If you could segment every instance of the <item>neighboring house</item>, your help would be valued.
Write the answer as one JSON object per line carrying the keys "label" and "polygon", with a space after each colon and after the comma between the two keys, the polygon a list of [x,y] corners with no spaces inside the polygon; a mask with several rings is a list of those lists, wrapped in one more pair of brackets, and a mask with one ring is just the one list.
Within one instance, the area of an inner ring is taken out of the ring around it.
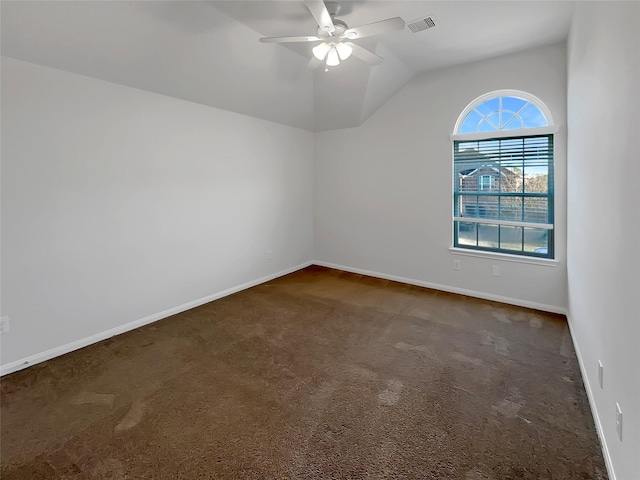
{"label": "neighboring house", "polygon": [[[515,166],[508,167],[473,149],[469,149],[462,152],[470,158],[466,163],[470,167],[457,171],[458,179],[459,204],[458,216],[463,217],[525,221],[548,223],[548,209],[546,203],[542,202],[537,198],[526,198],[523,205],[521,194],[523,190],[530,193],[539,192],[546,192],[548,187],[548,178],[546,174],[530,175],[523,175],[523,169]],[[498,197],[498,193],[504,194],[510,192],[519,194],[512,197]],[[514,165],[518,165],[520,161],[515,159]]]}
{"label": "neighboring house", "polygon": [[[460,194],[459,215],[463,217],[486,218],[498,218],[500,208],[504,217],[505,209],[515,207],[515,205],[505,205],[505,198],[499,203],[498,196],[489,195],[493,192],[518,191],[518,188],[522,188],[522,173],[492,162],[489,158],[472,149],[469,152],[469,156],[474,159],[476,164],[470,168],[458,172],[458,186]],[[466,191],[471,195],[463,195]],[[514,210],[514,219],[517,214]]]}

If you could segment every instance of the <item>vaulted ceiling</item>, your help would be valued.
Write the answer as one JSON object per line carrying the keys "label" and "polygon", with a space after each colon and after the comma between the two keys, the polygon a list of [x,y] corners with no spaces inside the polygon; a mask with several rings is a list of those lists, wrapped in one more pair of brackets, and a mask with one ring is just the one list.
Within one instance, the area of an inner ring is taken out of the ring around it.
{"label": "vaulted ceiling", "polygon": [[573,7],[572,1],[387,1],[363,0],[343,1],[339,17],[352,27],[398,16],[408,22],[431,15],[437,26],[417,33],[407,29],[361,40],[357,42],[384,58],[383,64],[371,67],[353,57],[326,72],[321,68],[308,70],[312,44],[266,44],[258,42],[261,36],[315,35],[316,23],[303,2],[297,1],[130,1],[108,2],[82,1],[4,1],[1,5],[1,42],[3,55],[149,91],[315,131],[352,127],[362,123],[415,75],[452,66],[562,41],[568,34]]}

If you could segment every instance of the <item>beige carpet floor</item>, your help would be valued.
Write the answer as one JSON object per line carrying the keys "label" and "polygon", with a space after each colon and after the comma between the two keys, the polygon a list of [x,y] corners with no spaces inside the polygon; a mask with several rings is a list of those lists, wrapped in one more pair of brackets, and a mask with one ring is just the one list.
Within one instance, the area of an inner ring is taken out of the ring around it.
{"label": "beige carpet floor", "polygon": [[565,317],[317,267],[312,267],[1,378],[1,479],[141,479],[145,478],[308,479],[605,479],[606,471]]}

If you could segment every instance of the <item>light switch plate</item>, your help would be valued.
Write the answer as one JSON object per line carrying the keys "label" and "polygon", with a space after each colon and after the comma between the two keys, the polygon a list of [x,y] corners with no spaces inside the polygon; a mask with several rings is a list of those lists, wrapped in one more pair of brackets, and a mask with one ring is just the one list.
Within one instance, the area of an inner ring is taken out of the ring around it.
{"label": "light switch plate", "polygon": [[603,389],[603,366],[601,361],[598,361],[598,379],[600,388]]}
{"label": "light switch plate", "polygon": [[621,409],[618,403],[616,403],[616,429],[618,436],[618,438],[622,441],[623,428],[622,419],[622,414]]}

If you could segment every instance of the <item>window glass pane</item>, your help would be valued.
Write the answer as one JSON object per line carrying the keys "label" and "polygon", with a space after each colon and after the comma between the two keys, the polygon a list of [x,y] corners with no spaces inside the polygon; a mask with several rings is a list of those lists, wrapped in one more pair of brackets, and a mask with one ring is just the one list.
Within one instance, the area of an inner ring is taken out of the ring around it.
{"label": "window glass pane", "polygon": [[523,227],[507,226],[500,226],[500,248],[508,250],[522,252],[522,245]]}
{"label": "window glass pane", "polygon": [[476,246],[477,224],[473,223],[463,222],[455,222],[459,225],[457,226],[458,230],[458,243],[461,245]]}
{"label": "window glass pane", "polygon": [[459,197],[459,216],[467,217],[478,218],[478,197],[476,196],[464,195]]}
{"label": "window glass pane", "polygon": [[489,132],[496,131],[497,129],[496,125],[490,120],[485,117],[481,121],[478,128],[478,132]]}
{"label": "window glass pane", "polygon": [[526,128],[532,128],[546,126],[548,124],[546,119],[538,107],[530,103],[520,114],[523,119]]}
{"label": "window glass pane", "polygon": [[498,235],[499,229],[498,225],[481,224],[477,224],[478,234],[478,245],[484,247],[495,248],[499,247]]}
{"label": "window glass pane", "polygon": [[548,193],[548,167],[542,167],[526,168],[524,174],[524,185],[526,193]]}
{"label": "window glass pane", "polygon": [[549,201],[547,197],[529,197],[524,199],[524,216],[523,220],[526,222],[548,223],[549,219],[549,211],[548,207]]}
{"label": "window glass pane", "polygon": [[500,171],[500,191],[506,193],[521,193],[523,185],[522,173],[522,169],[515,167],[507,167],[501,166]]}
{"label": "window glass pane", "polygon": [[501,219],[509,221],[522,221],[522,207],[523,201],[522,197],[503,197],[500,199],[501,209]]}
{"label": "window glass pane", "polygon": [[494,98],[490,99],[475,107],[475,109],[483,115],[486,115],[490,113],[499,109],[499,96]]}
{"label": "window glass pane", "polygon": [[482,116],[474,110],[469,113],[464,120],[458,132],[462,134],[465,133],[473,133],[477,132],[479,122],[482,118]]}
{"label": "window glass pane", "polygon": [[547,229],[532,228],[524,227],[524,250],[527,252],[532,252],[546,255],[548,247],[548,237],[551,233]]}
{"label": "window glass pane", "polygon": [[476,192],[478,187],[476,178],[474,176],[466,175],[460,175],[459,192]]}
{"label": "window glass pane", "polygon": [[497,196],[478,196],[478,201],[477,214],[478,218],[487,219],[499,219],[499,201]]}
{"label": "window glass pane", "polygon": [[[466,175],[462,172],[459,177],[459,192],[477,192],[478,188],[477,178],[473,175]],[[476,169],[470,170],[472,171]]]}
{"label": "window glass pane", "polygon": [[519,98],[510,96],[502,96],[502,108],[510,111],[517,112],[523,108],[529,101]]}

